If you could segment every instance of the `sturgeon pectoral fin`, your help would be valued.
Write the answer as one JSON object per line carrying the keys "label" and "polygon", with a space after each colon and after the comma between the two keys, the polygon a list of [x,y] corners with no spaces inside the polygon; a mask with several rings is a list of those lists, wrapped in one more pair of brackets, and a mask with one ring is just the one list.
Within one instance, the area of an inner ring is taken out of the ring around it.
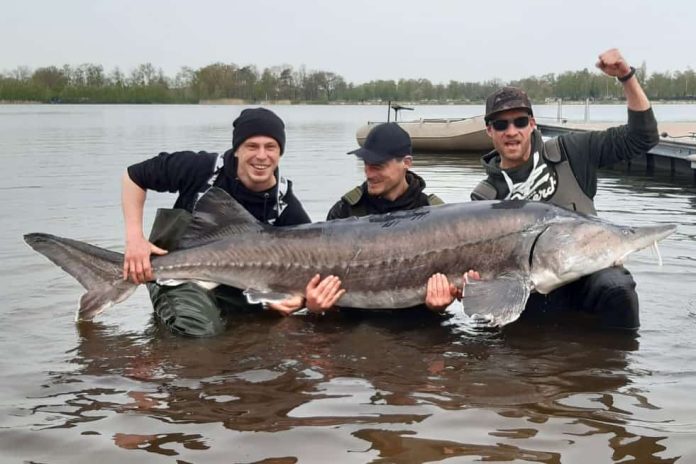
{"label": "sturgeon pectoral fin", "polygon": [[471,281],[466,285],[462,301],[465,313],[475,319],[475,322],[490,326],[503,326],[516,320],[524,309],[530,293],[530,283],[528,278],[521,274],[507,274],[498,276],[491,280]]}
{"label": "sturgeon pectoral fin", "polygon": [[280,292],[267,291],[263,291],[252,289],[246,289],[243,293],[246,297],[247,301],[251,304],[268,303],[277,303],[289,299],[294,295]]}

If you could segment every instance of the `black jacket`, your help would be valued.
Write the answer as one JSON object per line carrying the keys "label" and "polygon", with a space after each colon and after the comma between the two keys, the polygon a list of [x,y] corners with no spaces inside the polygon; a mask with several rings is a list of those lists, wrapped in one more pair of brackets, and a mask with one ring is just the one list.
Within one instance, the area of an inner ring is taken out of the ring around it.
{"label": "black jacket", "polygon": [[[628,124],[599,131],[564,134],[559,137],[560,144],[567,158],[580,187],[589,198],[594,198],[597,187],[597,169],[630,159],[647,152],[659,142],[657,123],[652,108],[645,111],[636,111],[628,110]],[[482,157],[482,163],[488,175],[487,181],[497,190],[496,199],[505,199],[508,194],[508,188],[500,168],[500,156],[495,150]],[[515,183],[523,181],[529,176],[532,169],[533,160],[531,156],[523,165],[505,171]],[[532,137],[532,154],[539,149],[540,137],[536,130]],[[472,200],[480,200],[472,194]],[[559,185],[559,189],[564,187]]]}
{"label": "black jacket", "polygon": [[[191,212],[199,195],[209,187],[209,182],[214,173],[217,153],[182,151],[171,153],[161,153],[157,156],[128,167],[128,173],[131,180],[143,189],[162,192],[166,191],[179,194],[173,207]],[[261,222],[282,226],[310,223],[311,221],[300,202],[293,194],[291,181],[287,181],[287,189],[279,195],[280,182],[267,191],[255,192],[247,189],[237,177],[237,159],[230,149],[223,154],[224,164],[213,185],[225,190]],[[279,198],[282,211],[278,214]],[[278,171],[275,178],[279,179]]]}
{"label": "black jacket", "polygon": [[357,202],[351,202],[349,198],[354,191],[352,191],[343,196],[330,210],[327,216],[327,220],[339,219],[354,216],[363,216],[373,214],[383,214],[396,211],[410,210],[423,206],[444,203],[439,198],[434,195],[428,195],[423,192],[426,186],[424,179],[410,171],[406,171],[406,178],[408,185],[406,192],[394,201],[387,200],[382,198],[369,195],[366,182],[356,189],[360,189],[360,192],[355,192],[361,196]]}

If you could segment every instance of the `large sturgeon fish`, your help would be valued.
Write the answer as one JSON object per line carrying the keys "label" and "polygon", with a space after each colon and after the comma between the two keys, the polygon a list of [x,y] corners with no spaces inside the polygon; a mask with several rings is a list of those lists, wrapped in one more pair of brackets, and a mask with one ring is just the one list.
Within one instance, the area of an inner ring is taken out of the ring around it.
{"label": "large sturgeon fish", "polygon": [[[339,276],[346,291],[338,303],[342,306],[365,308],[404,308],[424,303],[427,278],[439,271],[461,287],[463,273],[469,269],[479,270],[481,280],[467,284],[463,302],[466,312],[491,325],[501,326],[519,318],[531,291],[546,293],[583,276],[620,263],[630,253],[651,245],[675,231],[675,225],[632,227],[616,225],[601,219],[577,214],[547,203],[519,201],[482,201],[421,208],[402,212],[280,228],[261,224],[223,190],[212,188],[198,201],[193,219],[177,250],[152,258],[153,274],[158,281],[193,280],[245,289],[249,301],[277,301],[290,295],[302,294],[308,281],[315,274]],[[90,319],[106,308],[127,298],[137,286],[122,279],[123,255],[78,241],[34,232],[23,237],[27,243],[78,280],[87,290],[81,299],[77,319]]]}

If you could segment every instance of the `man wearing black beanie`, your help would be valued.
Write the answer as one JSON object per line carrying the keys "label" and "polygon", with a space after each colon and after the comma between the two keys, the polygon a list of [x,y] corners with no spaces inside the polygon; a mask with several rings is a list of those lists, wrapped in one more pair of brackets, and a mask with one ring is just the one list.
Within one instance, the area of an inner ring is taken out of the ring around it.
{"label": "man wearing black beanie", "polygon": [[[164,153],[129,167],[122,180],[122,202],[126,232],[126,241],[123,276],[137,283],[147,282],[156,318],[174,333],[199,337],[218,334],[226,327],[222,313],[232,310],[262,310],[262,305],[250,305],[242,294],[242,290],[222,285],[211,291],[190,282],[175,286],[166,286],[153,283],[150,254],[163,254],[176,247],[179,239],[189,223],[194,206],[199,196],[212,186],[222,188],[234,198],[259,221],[274,226],[285,226],[309,223],[310,219],[292,190],[292,183],[279,175],[278,165],[285,148],[285,127],[283,121],[273,112],[264,108],[251,108],[243,110],[233,124],[232,148],[220,155],[216,153],[186,151]],[[147,190],[178,192],[178,197],[172,209],[159,209],[149,239],[143,235],[143,210]],[[304,305],[303,297],[298,296],[279,303],[268,304],[269,308],[285,314],[296,311]],[[316,278],[308,286],[308,291],[320,285]]]}
{"label": "man wearing black beanie", "polygon": [[283,121],[273,112],[264,108],[256,108],[252,109],[246,109],[241,112],[239,117],[233,123],[233,143],[232,150],[236,152],[240,145],[247,139],[253,136],[260,135],[265,135],[275,139],[279,146],[281,155],[283,154],[285,145],[285,127]]}

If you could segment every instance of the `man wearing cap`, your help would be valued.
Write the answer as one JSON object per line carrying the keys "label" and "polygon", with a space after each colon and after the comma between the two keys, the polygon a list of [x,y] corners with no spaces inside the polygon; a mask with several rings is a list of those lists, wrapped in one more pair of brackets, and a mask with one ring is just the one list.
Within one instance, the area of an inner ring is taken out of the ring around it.
{"label": "man wearing cap", "polygon": [[[629,66],[617,49],[611,49],[600,55],[596,66],[609,76],[616,77],[623,87],[628,109],[628,124],[603,131],[565,134],[545,142],[536,127],[531,104],[525,92],[518,88],[506,87],[495,92],[487,98],[485,119],[488,133],[493,142],[494,150],[483,156],[482,161],[488,177],[477,185],[471,195],[472,200],[501,199],[517,199],[547,201],[578,212],[595,215],[596,211],[593,201],[597,187],[597,169],[644,154],[659,142],[657,124],[651,106],[635,75],[635,68]],[[633,278],[625,268],[618,266],[598,272],[558,289],[546,296],[536,294],[530,299],[523,316],[527,317],[561,308],[572,308],[598,315],[601,325],[608,328],[637,329],[639,325],[638,301]]]}
{"label": "man wearing cap", "polygon": [[[232,148],[221,155],[215,153],[187,151],[164,153],[129,167],[122,180],[122,203],[126,233],[126,241],[123,276],[137,283],[152,281],[150,254],[163,254],[176,247],[178,240],[188,225],[194,205],[200,195],[211,186],[222,188],[234,198],[259,221],[276,226],[286,226],[309,223],[310,219],[292,190],[292,183],[279,175],[278,165],[285,148],[285,129],[283,121],[272,111],[262,108],[244,109],[233,124]],[[224,330],[224,321],[220,311],[228,308],[258,310],[262,305],[249,305],[240,290],[222,285],[209,291],[191,282],[170,287],[148,282],[148,287],[157,319],[174,333],[197,337],[214,335]],[[178,197],[172,209],[159,209],[149,240],[143,234],[143,210],[147,190],[178,192]],[[301,308],[305,302],[300,296],[278,303],[270,304],[269,308],[287,314]],[[320,285],[317,278],[312,287]]]}
{"label": "man wearing cap", "polygon": [[354,154],[363,161],[366,181],[345,194],[330,210],[327,217],[328,220],[373,214],[384,214],[389,212],[414,209],[423,206],[444,204],[442,200],[434,194],[426,195],[424,191],[426,185],[424,180],[410,170],[412,163],[411,139],[408,133],[396,123],[382,123],[372,128],[365,139],[364,146],[348,153]]}
{"label": "man wearing cap", "polygon": [[[366,181],[345,194],[329,211],[327,219],[331,220],[355,216],[359,217],[374,214],[383,214],[391,212],[414,209],[419,207],[444,204],[442,200],[434,194],[424,194],[425,180],[410,170],[412,163],[412,149],[410,135],[396,123],[382,123],[371,129],[366,138],[363,147],[349,152],[363,160]],[[434,274],[427,283],[425,306],[438,313],[444,311],[460,293],[444,274]],[[332,298],[335,293],[339,291],[340,283],[334,276],[334,284],[330,290],[325,292],[325,298]],[[471,271],[467,277],[478,278],[478,274]]]}

